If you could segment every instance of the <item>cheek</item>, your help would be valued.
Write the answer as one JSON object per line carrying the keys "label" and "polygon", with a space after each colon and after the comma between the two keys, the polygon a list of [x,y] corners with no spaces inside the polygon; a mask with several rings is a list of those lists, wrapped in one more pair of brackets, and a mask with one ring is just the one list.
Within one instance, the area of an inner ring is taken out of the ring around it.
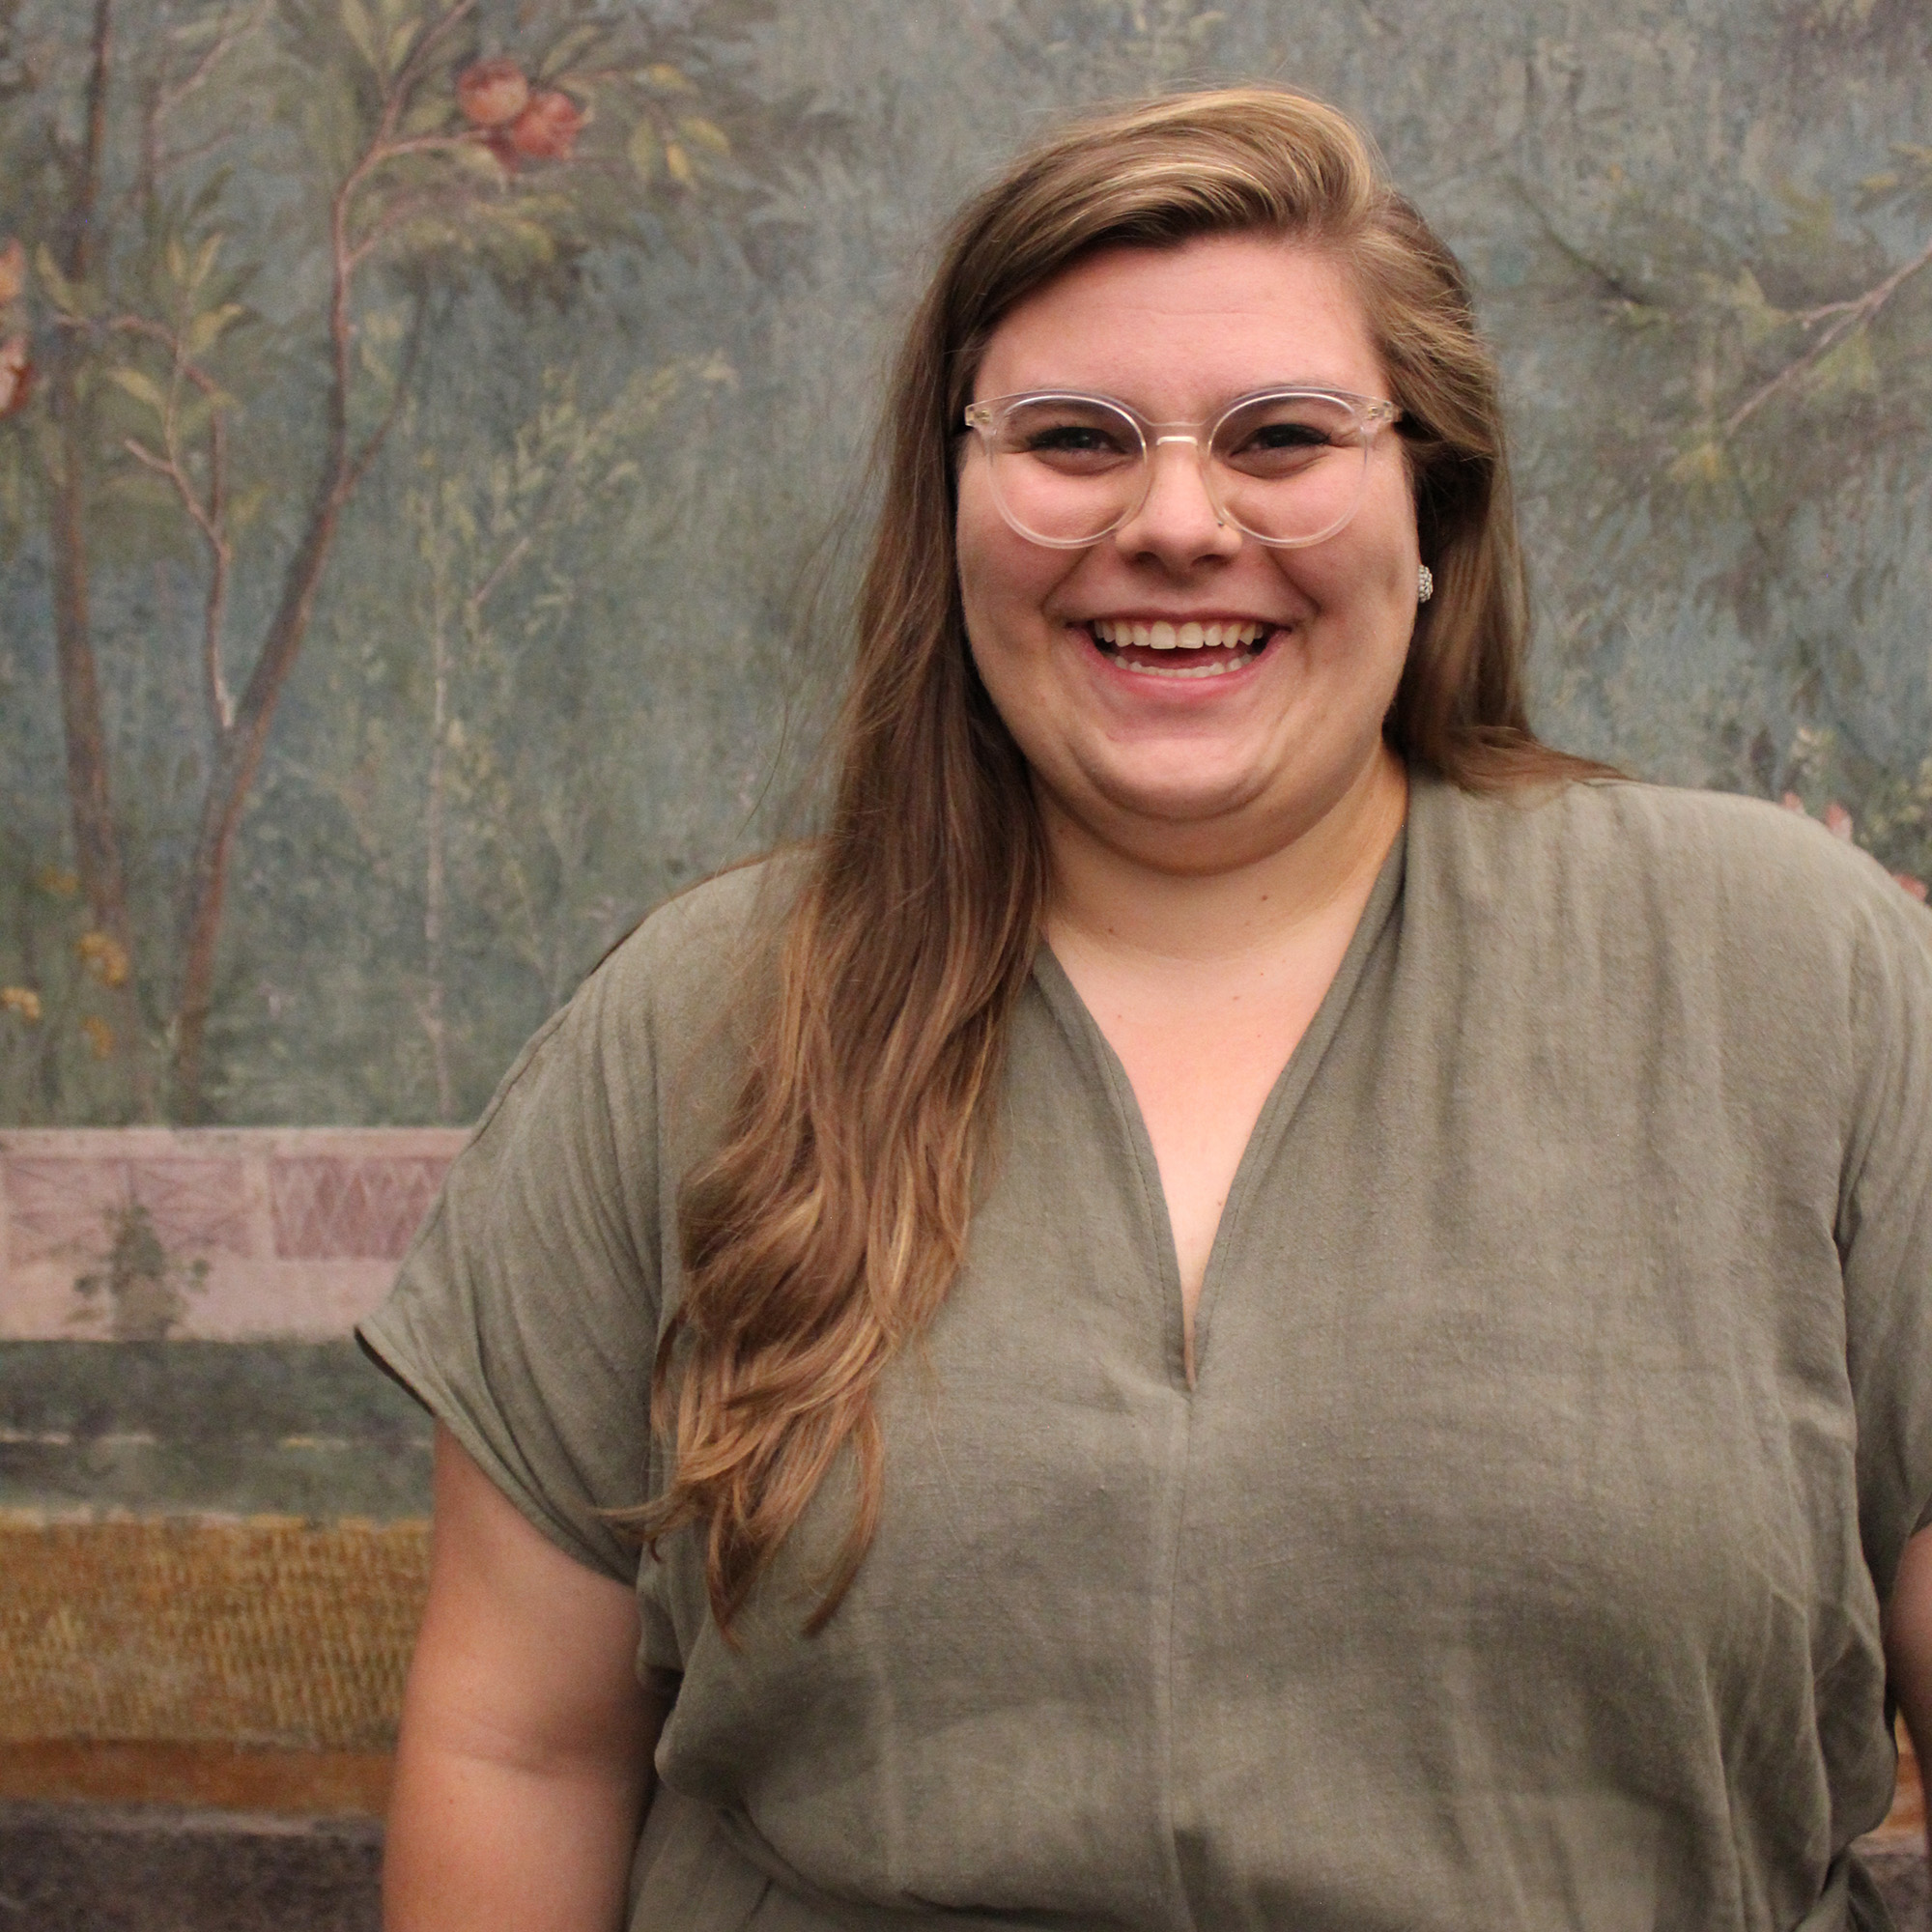
{"label": "cheek", "polygon": [[1343,534],[1348,550],[1347,559],[1337,555],[1338,577],[1351,582],[1353,592],[1360,603],[1406,619],[1414,611],[1419,553],[1413,513],[1406,491],[1390,489],[1380,500],[1366,501],[1356,519]]}
{"label": "cheek", "polygon": [[1000,556],[1000,520],[974,486],[975,478],[970,470],[961,480],[955,526],[955,556],[962,604],[969,623],[976,631],[989,607],[998,602],[998,590],[1003,575]]}
{"label": "cheek", "polygon": [[970,477],[962,480],[959,510],[955,525],[955,552],[961,601],[976,657],[1035,642],[1040,630],[1051,625],[1044,606],[1071,565],[1069,556],[1026,542],[1010,529],[995,507],[970,490]]}
{"label": "cheek", "polygon": [[1377,527],[1383,533],[1381,541],[1393,576],[1411,585],[1421,559],[1413,476],[1405,458],[1380,480],[1381,488],[1364,507],[1377,516]]}

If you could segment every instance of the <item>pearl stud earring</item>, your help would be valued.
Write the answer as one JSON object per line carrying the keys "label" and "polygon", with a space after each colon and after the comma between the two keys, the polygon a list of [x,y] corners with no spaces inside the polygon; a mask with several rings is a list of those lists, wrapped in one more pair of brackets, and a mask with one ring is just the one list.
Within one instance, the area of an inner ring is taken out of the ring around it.
{"label": "pearl stud earring", "polygon": [[1418,572],[1417,596],[1418,604],[1425,604],[1430,601],[1434,590],[1434,576],[1429,566],[1421,565]]}

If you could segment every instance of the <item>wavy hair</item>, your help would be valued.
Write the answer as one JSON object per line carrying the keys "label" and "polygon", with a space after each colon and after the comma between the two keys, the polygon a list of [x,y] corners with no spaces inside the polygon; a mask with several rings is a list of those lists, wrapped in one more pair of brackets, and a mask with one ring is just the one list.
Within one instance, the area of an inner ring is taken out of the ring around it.
{"label": "wavy hair", "polygon": [[1423,557],[1435,574],[1384,729],[1397,753],[1468,789],[1494,790],[1605,773],[1539,743],[1524,714],[1526,607],[1493,361],[1479,336],[1461,266],[1386,177],[1364,135],[1336,109],[1283,88],[1247,87],[1159,98],[1078,122],[1028,154],[959,213],[898,357],[881,435],[884,501],[857,611],[856,662],[837,734],[830,823],[808,850],[724,1143],[683,1179],[679,1213],[685,1290],[655,1364],[652,1414],[672,1454],[668,1490],[637,1515],[650,1541],[692,1524],[704,1536],[709,1604],[724,1634],[838,1460],[851,1457],[852,1517],[806,1628],[821,1629],[855,1575],[880,1520],[884,1458],[874,1396],[884,1367],[932,1321],[960,1266],[977,1189],[984,1182],[1010,1013],[1032,967],[1047,892],[1047,859],[1026,764],[970,665],[954,562],[956,433],[989,338],[1011,308],[1085,256],[1109,247],[1169,248],[1202,236],[1265,234],[1330,251],[1350,271],[1403,419]]}

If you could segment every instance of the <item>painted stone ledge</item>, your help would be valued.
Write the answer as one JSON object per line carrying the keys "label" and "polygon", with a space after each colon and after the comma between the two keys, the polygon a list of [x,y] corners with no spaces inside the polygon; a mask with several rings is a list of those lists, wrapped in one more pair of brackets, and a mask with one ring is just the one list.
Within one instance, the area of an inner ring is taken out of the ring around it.
{"label": "painted stone ledge", "polygon": [[[347,1355],[342,1339],[382,1298],[468,1129],[0,1129],[0,1797],[152,1796],[153,1754],[257,1750],[381,1785],[426,1575],[427,1425],[397,1392]],[[1908,1746],[1890,1818],[1863,1846],[1923,1892],[1924,1801]],[[83,1372],[74,1350],[15,1347],[85,1342],[254,1343],[255,1350],[132,1348]],[[409,1491],[409,1508],[390,1520],[391,1487],[348,1481],[346,1461],[364,1447]],[[186,1410],[206,1419],[212,1400],[228,1455],[253,1471],[244,1484],[199,1434],[178,1445]],[[267,1492],[298,1516],[257,1514]],[[112,1425],[90,1435],[67,1410]]]}
{"label": "painted stone ledge", "polygon": [[318,1340],[340,1337],[380,1303],[450,1163],[468,1137],[468,1129],[0,1129],[0,1341]]}

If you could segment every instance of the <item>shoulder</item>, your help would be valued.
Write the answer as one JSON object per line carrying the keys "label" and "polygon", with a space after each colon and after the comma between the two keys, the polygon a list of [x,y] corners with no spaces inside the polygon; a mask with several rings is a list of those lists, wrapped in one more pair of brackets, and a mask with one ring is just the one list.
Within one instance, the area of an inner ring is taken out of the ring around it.
{"label": "shoulder", "polygon": [[724,1010],[778,937],[802,868],[798,856],[785,853],[718,873],[659,905],[606,955],[584,981],[573,1004],[601,1015],[626,1015],[678,1025]]}
{"label": "shoulder", "polygon": [[1634,921],[1662,940],[1706,937],[1725,950],[1768,944],[1776,951],[1903,946],[1921,952],[1932,938],[1932,919],[1871,857],[1802,813],[1747,797],[1625,781],[1577,781],[1498,796],[1476,796],[1425,777],[1417,781],[1410,837],[1426,879],[1474,912],[1485,908],[1517,923],[1541,911],[1591,924]]}
{"label": "shoulder", "polygon": [[1636,1051],[1660,1051],[1664,1038],[1719,1040],[1739,1060],[1783,1059],[1815,1080],[1853,1085],[1901,1040],[1932,1033],[1932,918],[1869,856],[1803,815],[1755,799],[1626,782],[1580,781],[1503,797],[1470,795],[1426,778],[1413,790],[1404,882],[1403,946],[1437,989],[1506,1007],[1524,1024],[1605,1041],[1613,1033]]}
{"label": "shoulder", "polygon": [[1435,1032],[1500,1064],[1560,1068],[1560,1082],[1586,1088],[1592,1068],[1612,1070],[1612,1092],[1646,1094],[1646,1133],[1689,1094],[1723,1099],[1720,1112],[1702,1117],[1711,1145],[1748,1128],[1762,1146],[1785,1146],[1795,1173],[1829,1151],[1833,1174],[1857,1161],[1862,1134],[1886,1114],[1884,1094],[1932,1051],[1932,918],[1870,857],[1802,815],[1757,800],[1623,782],[1584,781],[1504,797],[1473,796],[1423,778],[1412,794],[1398,958]]}
{"label": "shoulder", "polygon": [[599,1116],[618,1142],[631,1147],[655,1136],[664,1120],[667,1090],[677,1086],[689,1103],[683,1112],[709,1115],[742,1065],[743,1017],[761,964],[770,959],[800,867],[794,858],[782,857],[741,867],[704,881],[656,908],[591,971],[569,1001],[537,1031],[509,1068],[478,1124],[477,1138],[502,1137],[523,1122],[563,1111]]}

